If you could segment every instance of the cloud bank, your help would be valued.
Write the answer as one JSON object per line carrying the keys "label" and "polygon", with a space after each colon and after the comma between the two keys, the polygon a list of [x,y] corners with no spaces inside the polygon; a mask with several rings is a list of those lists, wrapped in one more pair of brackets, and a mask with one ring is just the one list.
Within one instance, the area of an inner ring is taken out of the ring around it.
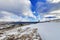
{"label": "cloud bank", "polygon": [[[6,22],[6,20],[9,21],[14,21],[14,19],[15,21],[19,20],[21,21],[23,18],[23,21],[29,21],[27,20],[31,21],[27,18],[30,17],[31,17],[35,19],[37,17],[34,15],[33,14],[30,7],[31,7],[31,2],[28,0],[0,0],[0,21],[4,19]],[[11,17],[14,16],[15,16],[15,18]],[[25,18],[22,17],[23,15],[24,17]],[[15,19],[16,19],[18,20],[16,20]]]}
{"label": "cloud bank", "polygon": [[56,3],[60,2],[60,0],[46,0],[51,3]]}
{"label": "cloud bank", "polygon": [[[37,2],[36,6],[37,8],[36,8],[36,12],[40,14],[41,17],[43,18],[39,20],[46,20],[46,17],[45,16],[47,16],[47,17],[52,17],[52,21],[53,19],[60,19],[59,15],[60,16],[60,0],[53,0],[53,1],[52,0],[47,0],[46,2]],[[50,20],[50,18],[47,18],[47,20]],[[56,18],[53,18],[53,17],[56,17]],[[55,14],[55,13],[57,13]],[[58,14],[59,13],[59,14]],[[56,14],[57,14],[57,15]]]}
{"label": "cloud bank", "polygon": [[[15,22],[20,21],[20,22],[25,21],[30,21],[26,18],[23,18],[18,16],[13,13],[5,11],[0,11],[0,21],[3,22]],[[23,21],[21,21],[21,20],[22,20]]]}

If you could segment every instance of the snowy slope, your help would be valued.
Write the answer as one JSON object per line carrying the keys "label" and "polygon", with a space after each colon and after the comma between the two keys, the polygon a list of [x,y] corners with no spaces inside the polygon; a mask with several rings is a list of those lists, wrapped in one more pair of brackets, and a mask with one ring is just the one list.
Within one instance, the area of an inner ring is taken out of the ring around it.
{"label": "snowy slope", "polygon": [[43,40],[60,40],[60,23],[52,22],[48,22],[50,23],[40,23],[32,25],[29,26],[33,27],[37,27],[38,28],[38,32],[39,32],[41,37],[42,37]]}
{"label": "snowy slope", "polygon": [[[60,22],[47,22],[47,23],[37,23],[37,24],[31,24],[31,25],[27,25],[22,27],[22,29],[26,30],[26,28],[30,27],[31,29],[28,30],[30,30],[35,28],[38,28],[38,33],[39,33],[42,39],[42,40],[60,40]],[[4,35],[11,35],[11,34],[15,34],[15,35],[19,33],[16,31],[21,28],[20,27],[17,27],[18,28],[12,29],[13,30],[7,31],[4,33]],[[26,34],[29,33],[30,31],[27,30],[27,31],[25,32]],[[3,36],[3,39],[5,36]],[[28,32],[27,31],[28,31]]]}

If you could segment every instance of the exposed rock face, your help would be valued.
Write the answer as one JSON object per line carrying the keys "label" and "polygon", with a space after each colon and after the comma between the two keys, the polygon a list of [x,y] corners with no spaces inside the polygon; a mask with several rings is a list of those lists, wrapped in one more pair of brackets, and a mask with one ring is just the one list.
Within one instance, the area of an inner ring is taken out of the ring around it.
{"label": "exposed rock face", "polygon": [[6,32],[0,35],[0,40],[42,40],[38,32],[36,31],[39,29],[35,28],[25,27],[18,27],[20,28],[16,28],[8,31],[4,31]]}

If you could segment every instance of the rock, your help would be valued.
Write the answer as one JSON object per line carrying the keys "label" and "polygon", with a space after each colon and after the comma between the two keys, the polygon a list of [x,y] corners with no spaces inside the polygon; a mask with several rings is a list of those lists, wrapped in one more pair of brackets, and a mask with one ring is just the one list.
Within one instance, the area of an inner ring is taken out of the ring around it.
{"label": "rock", "polygon": [[[9,31],[6,32],[6,35],[4,34],[6,37],[1,40],[42,40],[38,32],[37,31],[38,29],[37,28],[33,28],[27,27],[26,28],[23,27]],[[14,31],[17,31],[17,34],[12,34],[16,32]],[[10,34],[11,32],[11,36]],[[8,36],[8,34],[9,34],[9,35]],[[12,33],[12,32],[13,32],[13,33]]]}

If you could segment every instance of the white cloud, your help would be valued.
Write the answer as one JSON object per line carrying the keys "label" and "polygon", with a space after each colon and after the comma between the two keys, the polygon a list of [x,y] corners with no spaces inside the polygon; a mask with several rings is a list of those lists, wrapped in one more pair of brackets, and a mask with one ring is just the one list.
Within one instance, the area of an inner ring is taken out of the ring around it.
{"label": "white cloud", "polygon": [[[0,14],[2,16],[2,18],[0,18],[0,21],[19,21],[21,19],[17,15],[15,15],[14,14],[6,11],[0,11]],[[12,17],[15,16],[15,18]],[[16,18],[16,19],[15,19]]]}
{"label": "white cloud", "polygon": [[51,12],[50,13],[50,14],[55,15],[56,15],[56,17],[60,18],[60,10],[55,10]]}
{"label": "white cloud", "polygon": [[48,14],[43,16],[47,18],[48,17],[55,17],[57,15],[52,15]]}
{"label": "white cloud", "polygon": [[[54,1],[50,0],[47,0],[47,2],[37,2],[36,6],[37,4],[36,8],[37,7],[36,9],[37,13],[40,13],[41,19],[39,20],[49,20],[52,19],[50,20],[56,19],[53,17],[56,17],[57,20],[59,18],[60,20],[60,2],[59,4],[60,0],[55,0],[57,1],[53,0]],[[52,17],[50,18],[45,18],[47,17]],[[51,3],[47,3],[50,2],[51,1]],[[55,3],[52,3],[53,2]],[[45,14],[46,14],[46,15],[45,16]],[[57,15],[56,16],[56,14],[57,14]]]}
{"label": "white cloud", "polygon": [[2,16],[2,18],[0,17],[0,21],[8,21],[6,22],[10,21],[8,22],[17,21],[30,21],[26,18],[23,18],[12,13],[5,11],[0,11],[0,15]]}
{"label": "white cloud", "polygon": [[[31,17],[36,18],[36,16],[34,16],[32,12],[30,6],[31,8],[31,4],[30,0],[0,0],[0,11],[5,11],[9,12],[9,14],[7,14],[7,16],[11,15],[9,16],[13,15],[11,16],[15,15],[14,16],[22,17],[20,15],[26,16],[27,17]],[[4,13],[4,15],[6,15],[5,12]],[[10,13],[11,11],[13,13]],[[7,18],[6,16],[5,18]],[[10,20],[9,18],[8,20]],[[15,12],[16,12],[16,13],[15,14]],[[18,15],[19,15],[20,16],[18,16]],[[27,18],[26,17],[26,19],[27,19]]]}
{"label": "white cloud", "polygon": [[[47,14],[43,15],[43,19],[41,20],[45,21],[50,20],[60,19],[60,10],[55,10],[50,12],[48,13],[50,14]],[[48,18],[48,17],[52,17],[53,18]]]}
{"label": "white cloud", "polygon": [[60,14],[60,10],[59,9],[57,10],[51,11],[50,13],[56,14],[54,13],[59,14]]}
{"label": "white cloud", "polygon": [[60,1],[60,0],[47,0],[48,2],[53,3],[59,3]]}
{"label": "white cloud", "polygon": [[22,5],[22,10],[19,11],[22,11],[23,15],[31,17],[36,18],[33,14],[30,7],[31,7],[31,2],[28,0],[21,1],[21,0],[20,1],[20,5]]}

